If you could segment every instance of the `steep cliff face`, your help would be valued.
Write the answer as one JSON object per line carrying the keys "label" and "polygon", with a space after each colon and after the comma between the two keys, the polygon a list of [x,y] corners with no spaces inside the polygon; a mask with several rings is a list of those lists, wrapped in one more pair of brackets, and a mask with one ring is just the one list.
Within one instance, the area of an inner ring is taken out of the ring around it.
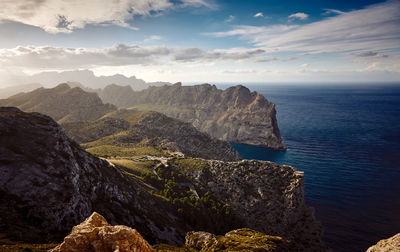
{"label": "steep cliff face", "polygon": [[116,109],[116,107],[112,105],[103,103],[97,94],[85,92],[80,87],[71,88],[66,84],[61,84],[56,87],[50,89],[40,88],[28,93],[23,93],[10,97],[7,99],[0,100],[0,106],[10,106],[17,107],[22,110],[28,112],[36,112],[43,113],[50,116],[59,123],[81,121],[95,120],[107,113]]}
{"label": "steep cliff face", "polygon": [[113,104],[119,107],[134,107],[145,110],[151,110],[160,112],[172,117],[188,122],[201,131],[207,133],[216,138],[228,141],[248,144],[265,146],[276,149],[284,149],[277,123],[275,105],[256,92],[251,92],[245,87],[240,85],[223,90],[219,90],[214,86],[207,84],[192,86],[183,86],[179,83],[171,86],[153,87],[141,91],[135,92],[126,87],[122,87],[115,85],[109,86],[99,93],[100,98],[105,102]]}
{"label": "steep cliff face", "polygon": [[325,248],[321,241],[322,233],[322,227],[315,219],[313,215],[313,209],[306,206],[304,195],[304,174],[289,166],[284,166],[265,161],[245,160],[237,162],[222,162],[213,160],[203,164],[201,169],[194,167],[187,167],[177,164],[176,169],[181,170],[185,176],[193,178],[192,182],[197,189],[210,191],[219,201],[230,206],[233,212],[239,216],[246,227],[271,235],[276,235],[291,241],[301,251],[324,251]]}

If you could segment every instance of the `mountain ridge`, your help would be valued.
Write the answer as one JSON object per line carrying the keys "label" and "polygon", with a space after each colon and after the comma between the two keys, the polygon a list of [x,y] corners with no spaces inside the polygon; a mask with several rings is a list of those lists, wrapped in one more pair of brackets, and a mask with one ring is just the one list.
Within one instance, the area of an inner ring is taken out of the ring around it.
{"label": "mountain ridge", "polygon": [[136,92],[131,90],[127,87],[123,87],[116,85],[110,85],[106,87],[98,93],[103,102],[113,104],[121,108],[135,108],[141,110],[153,110],[181,120],[190,123],[199,130],[207,133],[213,137],[227,141],[268,147],[283,150],[286,148],[282,141],[276,117],[275,105],[260,94],[256,92],[252,92],[246,87],[239,85],[222,90],[218,89],[215,85],[206,84],[191,86],[183,86],[180,82],[170,86],[152,87]]}

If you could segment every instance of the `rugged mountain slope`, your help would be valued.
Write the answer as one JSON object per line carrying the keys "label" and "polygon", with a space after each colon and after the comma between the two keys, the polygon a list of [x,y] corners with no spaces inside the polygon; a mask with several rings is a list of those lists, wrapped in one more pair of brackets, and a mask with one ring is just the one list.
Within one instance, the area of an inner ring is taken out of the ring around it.
{"label": "rugged mountain slope", "polygon": [[207,84],[192,86],[183,86],[179,83],[171,86],[151,87],[141,91],[135,92],[129,87],[123,87],[115,85],[108,86],[99,92],[99,96],[104,102],[113,104],[119,107],[135,107],[139,109],[157,111],[167,115],[190,123],[202,132],[206,132],[213,137],[228,141],[248,144],[253,145],[260,145],[270,147],[276,149],[284,149],[276,119],[275,105],[256,92],[251,92],[245,87],[240,85],[223,90],[219,90],[214,86]]}
{"label": "rugged mountain slope", "polygon": [[216,159],[228,161],[235,161],[241,159],[237,151],[226,142],[212,138],[208,135],[199,131],[190,124],[173,118],[168,117],[163,114],[156,112],[144,112],[121,110],[106,115],[97,121],[89,122],[67,123],[61,124],[71,138],[83,144],[88,148],[100,148],[101,146],[138,147],[150,146],[156,148],[167,150],[171,153],[178,152],[190,157],[196,157],[208,159]]}
{"label": "rugged mountain slope", "polygon": [[0,108],[0,230],[15,238],[37,242],[62,238],[74,226],[90,215],[93,211],[97,211],[113,223],[123,224],[136,227],[150,242],[168,242],[177,243],[182,241],[184,233],[191,229],[178,217],[169,203],[159,197],[153,196],[143,189],[143,185],[131,176],[124,175],[116,168],[106,161],[99,159],[84,151],[67,137],[61,128],[49,117],[36,113],[24,113],[15,108]]}
{"label": "rugged mountain slope", "polygon": [[40,88],[28,93],[22,93],[11,97],[7,99],[0,100],[0,106],[10,106],[17,107],[24,111],[31,112],[39,112],[50,116],[59,123],[77,121],[85,121],[98,119],[106,113],[116,110],[115,106],[108,104],[103,104],[100,98],[94,93],[88,93],[79,88],[71,88],[66,84],[61,84],[56,87],[51,89]]}
{"label": "rugged mountain slope", "polygon": [[304,202],[303,176],[290,167],[277,165],[269,162],[253,161],[227,162],[185,158],[159,158],[160,162],[142,156],[138,160],[133,157],[127,160],[110,160],[114,166],[87,153],[65,135],[63,130],[49,117],[36,113],[25,113],[15,108],[0,108],[0,230],[6,230],[10,236],[26,240],[42,241],[46,239],[57,239],[69,232],[71,227],[79,223],[94,211],[99,212],[113,224],[121,224],[134,227],[152,244],[157,243],[183,244],[185,232],[193,230],[202,230],[217,234],[223,234],[230,230],[243,227],[254,227],[257,231],[269,230],[271,235],[281,234],[284,239],[290,240],[294,251],[325,251],[320,239],[321,229]]}
{"label": "rugged mountain slope", "polygon": [[43,113],[52,117],[66,129],[69,136],[79,143],[84,143],[97,140],[104,137],[109,137],[100,141],[104,145],[122,145],[159,146],[173,152],[181,152],[187,156],[232,161],[241,159],[238,154],[227,142],[214,139],[199,131],[189,124],[166,116],[159,113],[139,113],[138,111],[118,110],[115,106],[103,103],[96,93],[87,92],[78,87],[71,88],[70,85],[79,85],[79,83],[65,83],[51,89],[41,88],[28,93],[20,94],[5,100],[0,100],[0,105],[11,106],[16,106],[25,111],[33,111]]}

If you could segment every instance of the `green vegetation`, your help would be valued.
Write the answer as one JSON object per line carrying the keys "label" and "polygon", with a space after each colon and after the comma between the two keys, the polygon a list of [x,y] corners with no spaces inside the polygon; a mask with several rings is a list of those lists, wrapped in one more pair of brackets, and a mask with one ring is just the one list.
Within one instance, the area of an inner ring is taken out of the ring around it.
{"label": "green vegetation", "polygon": [[202,170],[208,167],[209,165],[207,161],[203,159],[193,158],[185,158],[181,159],[174,159],[169,162],[177,166],[179,170],[188,171]]}
{"label": "green vegetation", "polygon": [[100,146],[92,147],[85,150],[92,154],[96,156],[107,158],[122,158],[120,159],[128,158],[126,159],[136,156],[150,155],[155,156],[162,156],[163,154],[162,150],[156,147],[151,146],[143,147],[124,147],[109,145],[102,145]]}
{"label": "green vegetation", "polygon": [[205,226],[212,227],[212,231],[216,233],[224,233],[232,229],[240,226],[240,222],[233,214],[228,206],[218,201],[208,192],[193,191],[193,186],[188,179],[178,170],[161,166],[156,170],[160,178],[151,172],[143,173],[142,178],[154,187],[158,189],[158,193],[170,202],[175,208],[178,214],[189,224],[195,228],[200,229]]}
{"label": "green vegetation", "polygon": [[152,169],[152,167],[156,165],[157,161],[150,160],[142,161],[138,161],[123,159],[109,159],[109,161],[118,166],[121,166],[128,169],[128,170],[136,175],[140,176],[143,174],[150,173]]}
{"label": "green vegetation", "polygon": [[253,230],[244,228],[231,232],[224,236],[217,236],[215,242],[209,244],[205,249],[208,251],[267,251],[285,251],[288,245],[288,241],[285,240],[280,237],[267,235],[257,232]]}
{"label": "green vegetation", "polygon": [[166,244],[158,244],[153,246],[153,248],[158,252],[194,252],[198,251],[198,250],[190,248],[185,246],[186,247],[181,247],[181,248]]}
{"label": "green vegetation", "polygon": [[133,125],[137,124],[141,119],[147,115],[154,113],[155,112],[147,111],[138,111],[135,113],[132,112],[135,110],[129,110],[131,111],[131,115],[130,113],[122,118],[129,122]]}
{"label": "green vegetation", "polygon": [[8,239],[7,235],[3,234],[0,234],[0,252],[17,252],[21,251],[38,252],[47,251],[57,246],[58,244],[53,243],[45,244],[31,244],[23,242],[18,242]]}

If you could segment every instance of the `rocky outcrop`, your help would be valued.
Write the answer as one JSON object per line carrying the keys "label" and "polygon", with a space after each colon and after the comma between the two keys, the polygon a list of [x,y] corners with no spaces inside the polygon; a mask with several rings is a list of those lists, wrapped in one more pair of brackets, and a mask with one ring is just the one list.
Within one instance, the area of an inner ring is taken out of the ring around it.
{"label": "rocky outcrop", "polygon": [[387,239],[381,240],[375,245],[370,247],[366,252],[395,252],[400,251],[400,233],[399,233],[395,235],[394,236]]}
{"label": "rocky outcrop", "polygon": [[51,117],[59,123],[70,122],[95,120],[107,113],[116,110],[116,107],[112,105],[103,103],[97,94],[83,91],[80,87],[70,88],[68,84],[61,84],[56,87],[50,89],[40,88],[28,93],[22,93],[11,97],[7,99],[0,100],[0,106],[10,106],[17,107],[22,110],[28,112],[37,112],[45,114]]}
{"label": "rocky outcrop", "polygon": [[157,111],[192,124],[195,127],[201,131],[207,133],[211,136],[222,140],[247,144],[265,146],[276,149],[284,149],[285,147],[282,142],[276,118],[276,114],[275,105],[267,100],[264,96],[256,92],[251,92],[245,87],[240,85],[223,90],[218,89],[214,86],[207,84],[192,86],[183,86],[179,83],[171,86],[151,87],[141,91],[135,92],[128,87],[123,87],[115,85],[111,85],[99,92],[99,96],[104,102],[113,104],[119,107],[130,107],[134,106],[140,109]]}
{"label": "rocky outcrop", "polygon": [[89,252],[93,251],[102,252],[130,252],[134,251],[147,252],[153,252],[155,251],[141,235],[134,229],[122,225],[112,226],[108,223],[104,217],[95,212],[83,222],[73,228],[71,233],[66,237],[65,237],[63,242],[55,248],[49,251],[52,252],[68,252],[72,251]]}
{"label": "rocky outcrop", "polygon": [[198,190],[206,190],[223,203],[229,205],[232,210],[243,221],[244,226],[270,235],[276,235],[288,240],[301,251],[324,251],[325,247],[322,241],[322,227],[315,219],[313,215],[313,209],[306,206],[304,194],[304,174],[289,166],[275,164],[271,162],[250,160],[243,160],[238,162],[207,161],[207,165],[203,165],[201,169],[186,169],[182,167],[174,167],[181,170],[185,176],[193,178],[192,182]]}

